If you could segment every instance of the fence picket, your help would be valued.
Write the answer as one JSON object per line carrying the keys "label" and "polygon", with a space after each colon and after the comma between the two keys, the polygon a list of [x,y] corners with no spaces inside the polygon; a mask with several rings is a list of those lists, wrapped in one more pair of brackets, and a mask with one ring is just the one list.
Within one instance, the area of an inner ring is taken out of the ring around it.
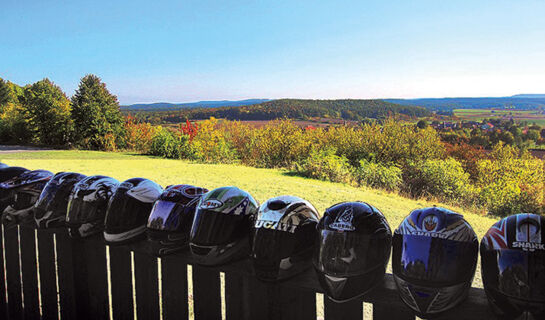
{"label": "fence picket", "polygon": [[[5,276],[4,278],[5,273],[4,256],[4,249],[2,244],[0,244],[0,317],[3,318],[7,318],[8,316],[7,312],[6,289]],[[0,224],[2,238],[1,241],[4,242],[4,233],[3,226]]]}
{"label": "fence picket", "polygon": [[58,314],[56,278],[55,257],[53,233],[49,230],[43,230],[39,229],[37,233],[38,243],[39,274],[40,278],[40,289],[42,308],[42,312],[44,319],[57,319]]}
{"label": "fence picket", "polygon": [[176,319],[185,320],[189,318],[188,309],[188,294],[187,271],[187,266],[184,261],[181,261],[172,256],[168,256],[161,258],[162,292],[163,319],[166,320]]}
{"label": "fence picket", "polygon": [[88,267],[87,273],[88,289],[90,308],[90,316],[94,319],[109,319],[109,309],[107,275],[106,248],[101,234],[89,238],[84,241],[86,260]]}
{"label": "fence picket", "polygon": [[21,270],[22,277],[24,309],[23,311],[25,320],[34,319],[40,319],[39,298],[37,272],[37,266],[35,229],[33,228],[20,226],[20,236]]}
{"label": "fence picket", "polygon": [[373,303],[373,319],[376,320],[398,319],[403,320],[414,320],[415,318],[414,314],[408,307],[404,306],[396,306],[396,308],[392,308],[391,305],[380,303]]}
{"label": "fence picket", "polygon": [[209,268],[196,265],[193,265],[192,269],[193,281],[194,314],[195,320],[213,320],[222,318],[221,311],[221,293],[219,272],[213,268]]}
{"label": "fence picket", "polygon": [[359,319],[363,319],[363,302],[359,299],[354,300],[342,303],[337,303],[329,299],[324,293],[324,314],[325,320],[344,320]]}
{"label": "fence picket", "polygon": [[160,318],[159,309],[158,287],[157,258],[142,252],[135,252],[134,255],[135,259],[136,295],[137,317],[140,319],[149,319],[151,320]]}
{"label": "fence picket", "polygon": [[124,319],[129,320],[134,319],[133,294],[132,281],[131,256],[130,250],[127,247],[111,246],[109,248],[110,267],[113,317],[115,319]]}
{"label": "fence picket", "polygon": [[63,228],[55,229],[57,258],[58,278],[61,319],[77,319],[74,273],[73,251],[74,249],[73,240],[69,238],[67,230]]}
{"label": "fence picket", "polygon": [[19,250],[18,227],[14,226],[8,227],[4,226],[5,253],[7,285],[7,296],[9,304],[8,307],[8,319],[22,319],[22,299],[19,256]]}

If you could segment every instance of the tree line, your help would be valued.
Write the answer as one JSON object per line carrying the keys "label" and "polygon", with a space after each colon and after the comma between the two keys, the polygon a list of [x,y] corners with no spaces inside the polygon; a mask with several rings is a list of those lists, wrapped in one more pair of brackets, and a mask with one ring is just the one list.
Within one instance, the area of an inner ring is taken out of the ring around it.
{"label": "tree line", "polygon": [[431,112],[423,107],[399,105],[381,100],[371,100],[353,99],[331,100],[283,99],[278,99],[248,106],[209,108],[191,108],[174,111],[125,111],[134,115],[137,119],[155,124],[168,123],[178,123],[188,120],[200,120],[212,117],[230,120],[260,120],[293,119],[305,120],[313,118],[337,118],[360,121],[368,118],[385,119],[394,115],[404,115],[410,117],[423,117],[430,116]]}
{"label": "tree line", "polygon": [[22,87],[0,78],[0,143],[28,143],[52,146],[71,146],[92,149],[109,149],[122,134],[124,119],[119,107],[119,103],[116,96],[111,94],[100,78],[95,75],[89,74],[81,79],[77,90],[70,99],[59,86],[47,78]]}

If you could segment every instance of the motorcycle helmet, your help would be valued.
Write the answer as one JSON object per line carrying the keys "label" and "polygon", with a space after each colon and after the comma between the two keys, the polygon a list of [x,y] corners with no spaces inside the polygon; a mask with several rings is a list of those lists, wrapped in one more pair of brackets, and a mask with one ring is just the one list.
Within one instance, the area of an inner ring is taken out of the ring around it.
{"label": "motorcycle helmet", "polygon": [[107,243],[125,243],[138,237],[145,234],[147,223],[154,203],[163,192],[162,187],[156,183],[150,180],[142,178],[132,178],[121,183],[109,201],[105,222],[104,237]]}
{"label": "motorcycle helmet", "polygon": [[95,175],[83,179],[75,184],[68,201],[66,220],[70,236],[74,238],[80,238],[87,237],[100,232],[104,230],[104,222],[108,201],[119,184],[117,180],[107,176]]}
{"label": "motorcycle helmet", "polygon": [[32,215],[32,210],[35,203],[38,199],[47,182],[53,177],[53,173],[46,170],[35,170],[25,172],[15,177],[0,184],[0,188],[4,190],[2,192],[11,193],[12,197],[9,204],[4,210],[2,219],[4,224],[11,225],[23,221]]}
{"label": "motorcycle helmet", "polygon": [[343,202],[328,208],[319,222],[317,227],[318,235],[313,262],[321,285],[328,297],[335,302],[345,302],[364,295],[377,285],[382,282],[391,251],[392,233],[386,219],[379,210],[364,202]]}
{"label": "motorcycle helmet", "polygon": [[295,196],[280,196],[268,200],[259,207],[252,237],[252,259],[256,277],[264,281],[273,281],[286,279],[299,273],[310,267],[315,242],[316,226],[319,220],[317,210],[307,201]]}
{"label": "motorcycle helmet", "polygon": [[258,204],[250,194],[236,187],[231,187],[218,188],[208,192],[201,199],[196,210],[190,235],[190,249],[197,263],[204,265],[217,265],[249,256],[250,250],[249,237],[253,218],[257,212]]}
{"label": "motorcycle helmet", "polygon": [[485,292],[493,311],[502,318],[509,319],[545,319],[545,217],[528,213],[521,213],[504,218],[493,225],[482,239],[480,247],[481,261],[481,271]]}
{"label": "motorcycle helmet", "polygon": [[151,251],[156,255],[160,256],[174,252],[188,247],[190,230],[192,225],[196,207],[202,195],[209,191],[203,188],[190,185],[173,185],[167,187],[154,204],[148,221],[147,228],[148,241],[151,245]]}
{"label": "motorcycle helmet", "polygon": [[[6,168],[0,169],[0,183],[7,181],[16,177],[30,170],[20,167],[8,167]],[[11,189],[5,188],[0,185],[0,215],[4,210],[11,202],[13,197],[13,193]]]}
{"label": "motorcycle helmet", "polygon": [[66,215],[69,196],[75,184],[87,176],[78,173],[68,172],[59,172],[47,183],[34,207],[34,218],[39,229],[40,228],[60,227],[64,225]]}
{"label": "motorcycle helmet", "polygon": [[421,318],[427,318],[435,316],[455,306],[466,298],[469,289],[476,269],[478,250],[478,239],[472,228],[464,219],[462,215],[444,208],[435,207],[414,210],[403,220],[398,229],[394,232],[393,243],[392,265],[395,282],[402,300]]}
{"label": "motorcycle helmet", "polygon": [[2,163],[0,163],[0,169],[4,169],[9,167],[9,165]]}

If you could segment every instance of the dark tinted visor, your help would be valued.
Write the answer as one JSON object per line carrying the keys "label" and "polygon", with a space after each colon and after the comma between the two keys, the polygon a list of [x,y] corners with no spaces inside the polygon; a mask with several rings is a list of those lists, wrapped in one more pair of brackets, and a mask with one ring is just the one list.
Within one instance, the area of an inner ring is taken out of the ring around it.
{"label": "dark tinted visor", "polygon": [[219,213],[214,211],[201,209],[196,211],[191,230],[190,241],[195,244],[204,246],[211,245],[216,245],[227,244],[244,237],[248,235],[250,226],[247,218],[243,215],[239,215]]}
{"label": "dark tinted visor", "polygon": [[189,233],[191,227],[195,209],[195,207],[188,207],[178,203],[169,201],[157,200],[154,205],[147,225],[150,229],[166,231],[185,232]]}
{"label": "dark tinted visor", "polygon": [[47,211],[51,204],[55,198],[55,196],[59,189],[59,185],[56,183],[48,183],[40,195],[40,196],[35,206],[36,208],[41,209]]}
{"label": "dark tinted visor", "polygon": [[287,257],[289,257],[296,247],[296,239],[293,233],[262,228],[260,228],[255,230],[253,238],[252,255],[255,259],[267,261],[278,261]]}
{"label": "dark tinted visor", "polygon": [[320,233],[314,261],[315,266],[318,270],[331,275],[345,276],[354,275],[360,275],[370,271],[380,266],[384,266],[388,260],[390,253],[391,241],[386,237],[362,235],[354,232],[340,232],[328,230],[322,230]]}
{"label": "dark tinted visor", "polygon": [[83,201],[83,199],[78,197],[74,197],[68,202],[66,221],[69,224],[79,224],[97,221],[98,220],[104,220],[106,209],[107,202],[103,201]]}
{"label": "dark tinted visor", "polygon": [[404,280],[423,285],[451,285],[466,281],[473,277],[476,265],[478,247],[476,242],[462,242],[436,238],[425,236],[394,234],[393,268],[395,273]]}
{"label": "dark tinted visor", "polygon": [[144,203],[131,197],[126,194],[129,189],[119,188],[110,200],[105,221],[105,228],[106,232],[123,232],[146,224],[148,220],[153,204],[149,203]]}
{"label": "dark tinted visor", "polygon": [[519,250],[504,250],[497,251],[497,259],[499,272],[498,281],[498,288],[500,292],[512,297],[532,301],[545,301],[545,253],[538,251],[530,252]]}

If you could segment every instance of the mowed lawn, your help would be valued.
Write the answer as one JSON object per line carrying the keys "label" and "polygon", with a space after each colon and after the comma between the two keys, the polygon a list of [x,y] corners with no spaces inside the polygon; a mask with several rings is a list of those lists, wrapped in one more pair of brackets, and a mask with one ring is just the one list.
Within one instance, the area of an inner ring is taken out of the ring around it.
{"label": "mowed lawn", "polygon": [[[108,175],[121,181],[135,177],[144,177],[155,181],[164,187],[171,184],[192,184],[210,189],[223,186],[236,186],[247,191],[255,197],[260,203],[271,197],[290,194],[305,198],[315,206],[320,213],[333,204],[344,201],[365,201],[375,206],[384,213],[393,231],[410,211],[417,208],[442,204],[420,200],[407,199],[396,194],[374,189],[358,188],[343,184],[327,182],[290,175],[287,171],[275,169],[261,169],[237,165],[203,164],[123,153],[113,153],[86,151],[44,151],[7,154],[0,154],[0,161],[12,166],[21,166],[31,169],[46,169],[53,172],[66,171],[74,171],[89,175]],[[480,239],[498,218],[484,216],[450,206],[445,206],[458,212],[462,213],[475,230]],[[474,286],[482,286],[479,271],[477,271]]]}

